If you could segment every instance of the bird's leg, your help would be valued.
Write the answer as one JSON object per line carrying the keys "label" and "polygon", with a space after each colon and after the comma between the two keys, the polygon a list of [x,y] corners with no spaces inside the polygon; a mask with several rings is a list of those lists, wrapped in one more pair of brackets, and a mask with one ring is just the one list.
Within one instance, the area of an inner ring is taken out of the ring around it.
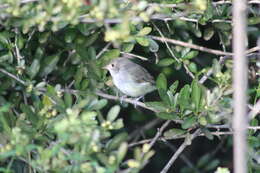
{"label": "bird's leg", "polygon": [[120,104],[122,104],[124,99],[128,97],[125,95],[121,96],[120,97]]}
{"label": "bird's leg", "polygon": [[141,96],[134,99],[134,107],[136,108],[137,103],[140,99],[144,99],[144,96]]}

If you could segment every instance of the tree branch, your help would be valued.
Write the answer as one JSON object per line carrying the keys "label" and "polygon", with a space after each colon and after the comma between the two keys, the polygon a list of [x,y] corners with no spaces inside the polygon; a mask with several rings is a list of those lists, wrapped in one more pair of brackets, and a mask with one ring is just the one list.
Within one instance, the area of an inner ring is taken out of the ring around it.
{"label": "tree branch", "polygon": [[182,144],[173,155],[169,161],[160,173],[167,173],[168,171],[175,161],[183,151],[185,148],[191,144],[192,140],[200,134],[200,129],[197,129],[191,136],[187,135],[184,142]]}
{"label": "tree branch", "polygon": [[[137,105],[144,108],[152,111],[158,113],[156,112],[160,112],[157,110],[147,106],[142,102],[137,101],[127,98],[126,98],[121,99],[125,102],[135,105]],[[97,95],[102,97],[105,98],[112,100],[120,100],[120,97],[116,96],[109,95],[100,91],[96,91],[96,93]]]}
{"label": "tree branch", "polygon": [[27,86],[26,85],[26,82],[20,79],[16,76],[11,73],[10,73],[5,70],[1,68],[0,67],[0,72],[1,72],[12,78],[17,81],[23,85]]}

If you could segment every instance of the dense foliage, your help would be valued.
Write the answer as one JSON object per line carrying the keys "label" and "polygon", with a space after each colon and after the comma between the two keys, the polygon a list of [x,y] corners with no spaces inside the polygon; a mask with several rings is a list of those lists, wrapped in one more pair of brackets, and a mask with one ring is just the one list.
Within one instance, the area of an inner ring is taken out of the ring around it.
{"label": "dense foliage", "polygon": [[[231,123],[232,115],[232,44],[232,4],[227,1],[213,2],[209,0],[167,0],[163,1],[151,0],[7,0],[0,0],[0,151],[0,172],[85,172],[89,173],[138,172],[158,172],[163,169],[181,141],[190,146],[188,151],[178,159],[178,165],[173,163],[172,170],[183,173],[196,172],[209,172],[226,173],[232,170],[232,127]],[[139,101],[136,108],[131,100],[123,100],[118,97],[118,90],[113,86],[110,75],[102,67],[118,56],[126,56],[145,67],[155,77],[157,90],[147,95],[143,104]],[[260,66],[259,55],[253,49],[247,52],[249,63],[249,112],[260,98]],[[260,4],[249,3],[248,20],[248,48],[257,47],[257,39],[260,35]],[[248,163],[250,172],[260,171],[259,132],[252,127],[248,133]],[[255,114],[250,114],[250,126],[259,126],[259,117]],[[165,120],[165,129],[157,130]],[[166,38],[182,41],[181,43]],[[156,134],[163,136],[157,139]],[[142,141],[149,138],[154,140]]]}

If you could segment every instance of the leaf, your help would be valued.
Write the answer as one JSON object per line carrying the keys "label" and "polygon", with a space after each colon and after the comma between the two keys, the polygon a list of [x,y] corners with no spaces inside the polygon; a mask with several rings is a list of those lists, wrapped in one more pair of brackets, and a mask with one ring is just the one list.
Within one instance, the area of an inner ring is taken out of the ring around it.
{"label": "leaf", "polygon": [[35,125],[37,122],[38,121],[38,117],[36,115],[32,110],[30,106],[23,104],[21,104],[20,107],[23,113],[25,113],[28,117],[29,120]]}
{"label": "leaf", "polygon": [[40,63],[39,59],[37,59],[35,58],[32,63],[30,67],[28,69],[28,73],[31,79],[33,79],[39,71],[40,69]]}
{"label": "leaf", "polygon": [[163,102],[153,101],[155,102],[145,102],[145,105],[149,107],[151,107],[159,111],[164,112],[168,109],[168,106],[167,108]]}
{"label": "leaf", "polygon": [[180,91],[179,96],[179,100],[178,100],[182,113],[185,108],[190,108],[190,87],[189,85],[185,85]]}
{"label": "leaf", "polygon": [[157,65],[163,67],[169,66],[170,65],[174,63],[176,61],[172,58],[163,58],[165,59],[160,60]]}
{"label": "leaf", "polygon": [[179,81],[175,81],[169,88],[169,89],[172,93],[173,95],[176,91],[179,83]]}
{"label": "leaf", "polygon": [[174,120],[179,118],[175,113],[171,113],[161,112],[162,113],[157,113],[156,116],[163,119],[170,120]]}
{"label": "leaf", "polygon": [[166,138],[172,138],[170,139],[175,138],[182,135],[186,133],[186,130],[179,129],[173,128],[171,129],[170,129],[164,132],[163,136]]}
{"label": "leaf", "polygon": [[197,73],[197,66],[194,62],[190,62],[192,63],[189,63],[188,67],[191,72],[196,73]]}
{"label": "leaf", "polygon": [[211,27],[209,27],[205,29],[204,32],[203,36],[204,40],[210,40],[214,34],[215,32],[213,28]]}
{"label": "leaf", "polygon": [[72,97],[70,93],[66,92],[64,95],[64,100],[66,107],[71,107],[72,105]]}
{"label": "leaf", "polygon": [[145,47],[149,46],[149,42],[150,43],[148,38],[144,37],[136,37],[135,39],[140,45]]}
{"label": "leaf", "polygon": [[124,43],[122,46],[122,51],[125,52],[131,52],[133,49],[135,45],[132,43]]}
{"label": "leaf", "polygon": [[110,151],[115,149],[118,148],[121,144],[122,143],[127,140],[128,134],[126,133],[121,133],[119,134],[114,137],[108,142],[106,147],[108,151],[109,150]]}
{"label": "leaf", "polygon": [[162,89],[167,90],[167,81],[166,76],[162,73],[161,72],[157,78],[156,83],[156,85],[158,89]]}
{"label": "leaf", "polygon": [[197,51],[191,51],[187,53],[183,58],[184,59],[191,59],[197,56],[199,52]]}
{"label": "leaf", "polygon": [[149,50],[152,52],[158,52],[159,48],[159,46],[156,41],[152,40],[154,39],[149,39]]}
{"label": "leaf", "polygon": [[166,105],[171,105],[171,103],[168,95],[166,90],[159,88],[158,91],[160,97]]}
{"label": "leaf", "polygon": [[202,92],[201,87],[197,80],[193,80],[192,84],[191,85],[191,91],[192,89],[191,93],[191,97],[192,101],[195,105],[196,112],[200,111],[199,110],[201,100]]}
{"label": "leaf", "polygon": [[152,30],[152,28],[150,27],[145,27],[143,28],[139,31],[137,35],[140,36],[144,36],[149,34]]}
{"label": "leaf", "polygon": [[202,131],[209,140],[213,140],[214,138],[214,137],[209,130],[204,128],[203,130],[202,128]]}
{"label": "leaf", "polygon": [[248,24],[251,25],[255,25],[260,23],[260,17],[258,16],[254,16],[256,17],[250,17],[248,20]]}
{"label": "leaf", "polygon": [[120,111],[120,106],[116,105],[112,107],[109,111],[107,116],[107,120],[111,122],[113,122],[117,117]]}
{"label": "leaf", "polygon": [[186,118],[182,124],[181,123],[181,127],[184,129],[187,129],[193,126],[194,124],[195,126],[196,121],[196,117],[195,116],[191,116],[187,118]]}
{"label": "leaf", "polygon": [[96,103],[91,106],[91,110],[99,110],[103,108],[103,107],[107,105],[108,101],[105,99],[101,99],[101,100],[96,101],[98,102],[94,102]]}
{"label": "leaf", "polygon": [[218,23],[213,23],[213,26],[218,29],[224,31],[230,31],[232,27],[230,23],[220,22],[216,22]]}
{"label": "leaf", "polygon": [[125,142],[123,142],[119,147],[118,151],[117,152],[117,160],[118,164],[122,162],[122,161],[126,155],[127,154],[128,144]]}
{"label": "leaf", "polygon": [[60,55],[52,55],[54,56],[49,56],[44,59],[41,71],[41,76],[45,76],[52,72],[55,68],[58,62],[60,57],[58,56]]}

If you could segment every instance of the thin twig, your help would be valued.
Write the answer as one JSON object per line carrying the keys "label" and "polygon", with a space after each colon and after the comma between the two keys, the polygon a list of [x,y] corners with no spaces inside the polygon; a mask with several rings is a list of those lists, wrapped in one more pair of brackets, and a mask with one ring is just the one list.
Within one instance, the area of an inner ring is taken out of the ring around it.
{"label": "thin twig", "polygon": [[96,93],[97,95],[102,97],[105,98],[112,100],[120,100],[120,99],[125,102],[135,105],[139,106],[152,111],[155,112],[160,112],[157,110],[147,106],[142,102],[127,98],[125,98],[121,99],[120,97],[107,94],[100,91],[96,91]]}
{"label": "thin twig", "polygon": [[198,129],[191,135],[187,135],[184,142],[181,145],[173,155],[169,161],[160,173],[167,173],[168,171],[175,161],[183,151],[186,147],[190,145],[192,140],[199,135],[201,130],[199,129]]}
{"label": "thin twig", "polygon": [[26,82],[20,79],[16,76],[11,73],[10,73],[5,70],[1,68],[0,67],[0,72],[1,72],[14,79],[23,85],[24,85],[26,86]]}
{"label": "thin twig", "polygon": [[[186,137],[186,135],[178,135],[180,136],[166,137],[161,137],[157,140],[160,141],[169,140],[182,139]],[[231,135],[233,135],[233,132],[231,131],[226,131],[222,132],[216,131],[215,132],[211,132],[210,134],[216,136]],[[144,139],[146,140],[142,140],[137,142],[131,143],[127,146],[132,147],[139,145],[146,144],[144,143],[148,143],[153,139]],[[199,136],[205,136],[205,134],[204,133],[200,133]]]}
{"label": "thin twig", "polygon": [[138,128],[130,134],[129,135],[128,139],[130,140],[135,137],[136,139],[137,134],[139,134],[141,132],[152,128],[158,124],[162,122],[163,122],[163,120],[159,118],[156,118],[151,121],[147,123],[139,128]]}
{"label": "thin twig", "polygon": [[[185,164],[186,163],[188,167],[189,167],[195,171],[197,173],[201,172],[194,166],[194,165],[186,156],[186,155],[182,153],[180,156],[180,160],[181,158]],[[165,144],[166,145],[174,152],[176,152],[177,148],[176,150],[176,147],[166,140],[163,140],[163,141]]]}
{"label": "thin twig", "polygon": [[159,128],[156,134],[152,140],[150,141],[149,146],[151,149],[153,146],[162,134],[164,130],[169,124],[171,121],[172,120],[168,120],[161,126],[160,130]]}
{"label": "thin twig", "polygon": [[96,57],[97,60],[105,51],[108,51],[106,50],[110,47],[111,43],[112,42],[109,43],[100,51]]}
{"label": "thin twig", "polygon": [[225,55],[232,56],[233,54],[229,52],[225,52],[218,50],[216,50],[200,46],[190,43],[185,42],[178,40],[166,38],[165,37],[151,36],[153,39],[163,42],[166,42],[174,44],[181,46],[190,48],[198,50],[209,53],[217,55]]}
{"label": "thin twig", "polygon": [[121,54],[132,57],[138,58],[142,60],[146,61],[149,60],[145,57],[131,53],[125,52],[120,52]]}
{"label": "thin twig", "polygon": [[[168,50],[173,58],[179,63],[180,63],[179,59],[176,57],[170,47],[166,41],[163,42],[165,43]],[[186,65],[186,64],[183,63],[183,65],[188,75],[193,79],[196,77],[193,75],[193,74]],[[165,37],[158,27],[153,23],[152,23],[163,39],[164,37],[165,39]]]}

